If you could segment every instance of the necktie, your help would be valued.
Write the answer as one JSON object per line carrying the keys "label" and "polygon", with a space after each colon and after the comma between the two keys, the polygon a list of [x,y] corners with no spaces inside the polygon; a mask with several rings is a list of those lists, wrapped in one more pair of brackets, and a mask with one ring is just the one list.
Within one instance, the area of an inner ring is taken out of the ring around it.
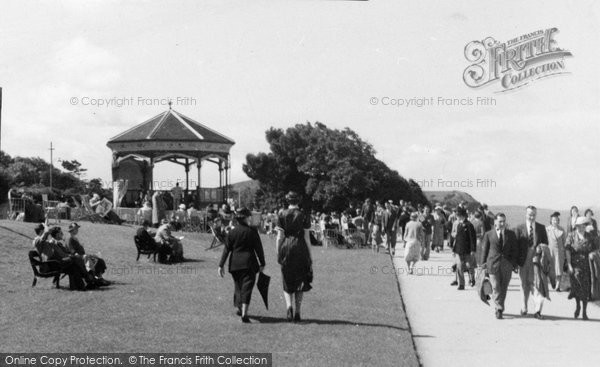
{"label": "necktie", "polygon": [[533,247],[534,243],[533,227],[531,223],[529,229],[529,247]]}
{"label": "necktie", "polygon": [[499,234],[499,241],[501,248],[502,250],[504,245],[504,244],[502,231],[500,231]]}

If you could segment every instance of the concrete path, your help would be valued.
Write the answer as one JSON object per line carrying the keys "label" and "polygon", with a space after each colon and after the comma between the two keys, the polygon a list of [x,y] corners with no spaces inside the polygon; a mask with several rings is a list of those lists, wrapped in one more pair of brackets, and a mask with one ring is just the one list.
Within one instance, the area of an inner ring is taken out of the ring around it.
{"label": "concrete path", "polygon": [[[503,321],[495,319],[493,306],[487,306],[479,299],[475,290],[467,285],[465,291],[458,291],[456,286],[449,286],[454,278],[451,268],[453,259],[449,250],[439,253],[432,252],[429,261],[417,263],[415,275],[408,275],[403,255],[402,243],[397,243],[398,252],[393,260],[420,361],[423,366],[562,366],[600,366],[600,307],[592,304],[588,306],[589,321],[573,320],[575,300],[568,300],[565,292],[551,292],[551,301],[545,301],[543,312],[546,320],[536,320],[531,313],[524,317],[520,316],[521,301],[518,276],[513,274],[506,302],[506,308]],[[529,308],[533,309],[531,298]]]}

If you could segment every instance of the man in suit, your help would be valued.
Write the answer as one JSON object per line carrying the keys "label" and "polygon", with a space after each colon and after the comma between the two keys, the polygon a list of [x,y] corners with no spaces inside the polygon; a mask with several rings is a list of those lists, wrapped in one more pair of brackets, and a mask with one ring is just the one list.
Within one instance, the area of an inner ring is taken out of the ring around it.
{"label": "man in suit", "polygon": [[395,250],[397,226],[398,211],[392,203],[392,200],[385,203],[385,210],[382,219],[382,225],[384,230],[386,234],[386,246],[388,251],[393,255],[394,255]]}
{"label": "man in suit", "polygon": [[521,311],[522,316],[526,315],[528,310],[528,302],[530,293],[533,293],[533,297],[535,310],[534,317],[540,320],[544,318],[541,314],[544,298],[534,286],[534,271],[533,258],[540,244],[548,244],[547,233],[544,226],[536,221],[537,210],[535,206],[528,206],[526,210],[525,222],[517,227],[515,231],[517,237],[518,247],[518,256],[519,274],[521,282],[521,288],[523,305]]}
{"label": "man in suit", "polygon": [[492,298],[495,304],[496,318],[501,320],[506,305],[504,305],[511,276],[511,272],[518,269],[517,258],[518,260],[518,247],[516,235],[513,231],[506,229],[506,217],[502,212],[495,215],[495,228],[485,233],[482,240],[482,255],[483,267],[489,274],[493,292]]}
{"label": "man in suit", "polygon": [[457,212],[458,222],[455,243],[453,249],[453,256],[455,257],[456,265],[456,273],[458,286],[458,290],[464,290],[465,283],[464,274],[465,267],[468,267],[468,270],[471,286],[475,286],[474,271],[474,261],[476,249],[476,235],[474,227],[467,219],[467,214],[464,208],[458,207]]}

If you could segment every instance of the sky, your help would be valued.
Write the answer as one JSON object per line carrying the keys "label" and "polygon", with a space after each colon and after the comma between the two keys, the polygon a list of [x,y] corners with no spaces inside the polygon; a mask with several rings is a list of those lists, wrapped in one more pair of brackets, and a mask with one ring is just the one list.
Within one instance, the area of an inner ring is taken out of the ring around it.
{"label": "sky", "polygon": [[[449,2],[367,1],[126,1],[4,1],[0,15],[0,85],[3,89],[1,148],[12,156],[38,156],[49,159],[49,144],[53,142],[55,159],[80,161],[88,171],[87,177],[111,181],[111,151],[105,144],[110,138],[168,109],[166,99],[175,101],[172,108],[237,141],[232,150],[232,183],[248,179],[242,169],[246,154],[268,151],[264,133],[270,126],[284,129],[299,123],[319,121],[334,129],[349,127],[374,146],[378,158],[405,177],[415,179],[426,190],[462,190],[491,205],[530,205],[559,209],[600,205],[600,73],[598,69],[600,36],[600,5],[593,1],[455,1]],[[465,45],[491,36],[500,43],[542,29],[556,28],[554,40],[574,56],[563,59],[566,73],[534,81],[525,87],[502,93],[498,82],[481,88],[470,88],[463,82],[463,71],[471,64],[464,56]],[[186,177],[181,167],[162,162],[156,166],[154,180],[176,180]],[[217,166],[206,165],[202,172],[203,186],[218,186]],[[473,104],[443,103],[448,99],[472,100]],[[419,107],[414,104],[416,97],[435,102]],[[412,99],[412,105],[390,105],[395,101]],[[126,105],[115,104],[125,99],[134,101]],[[478,99],[492,105],[478,105]]]}

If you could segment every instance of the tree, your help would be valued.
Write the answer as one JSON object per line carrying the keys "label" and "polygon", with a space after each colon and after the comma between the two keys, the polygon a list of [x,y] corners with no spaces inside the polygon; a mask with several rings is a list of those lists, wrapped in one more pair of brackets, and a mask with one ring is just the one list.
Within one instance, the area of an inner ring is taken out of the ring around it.
{"label": "tree", "polygon": [[406,180],[375,157],[373,146],[362,140],[355,132],[348,128],[341,130],[327,128],[324,124],[317,122],[296,125],[285,130],[271,128],[266,133],[266,139],[270,146],[270,153],[248,154],[243,169],[248,176],[260,182],[260,189],[257,193],[257,198],[261,202],[281,203],[286,191],[293,190],[301,193],[305,201],[304,206],[340,210],[345,208],[349,201],[363,200],[367,197],[384,200],[391,199],[396,201],[402,198],[411,200],[415,203],[427,201],[421,191],[415,192]]}
{"label": "tree", "polygon": [[65,160],[61,164],[64,169],[78,178],[80,178],[81,174],[88,170],[84,168],[81,168],[81,163],[76,160],[69,161]]}

